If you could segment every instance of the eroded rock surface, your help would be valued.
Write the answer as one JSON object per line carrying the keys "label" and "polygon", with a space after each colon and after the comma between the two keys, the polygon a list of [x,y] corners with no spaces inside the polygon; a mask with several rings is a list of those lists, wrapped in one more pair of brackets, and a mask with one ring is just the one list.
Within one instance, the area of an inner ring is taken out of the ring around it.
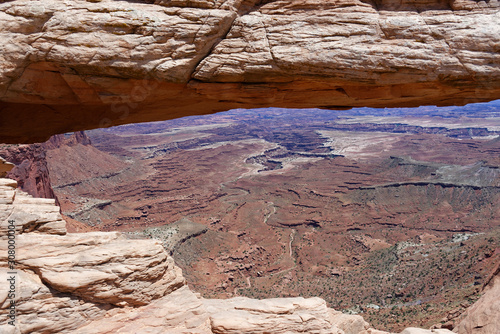
{"label": "eroded rock surface", "polygon": [[4,158],[0,157],[0,177],[3,177],[10,171],[14,168],[14,164],[11,163],[6,161]]}
{"label": "eroded rock surface", "polygon": [[411,328],[407,328],[400,333],[403,334],[434,334],[432,333],[439,334],[453,334],[453,332],[447,329],[433,329],[431,330],[418,328],[410,327]]}
{"label": "eroded rock surface", "polygon": [[282,298],[258,300],[241,297],[237,297],[227,300],[204,300],[204,304],[211,317],[213,333],[226,333],[230,334],[245,333],[317,333],[321,334],[326,333],[346,334],[357,333],[370,327],[361,316],[338,316],[342,314],[327,308],[325,301],[319,298]]}
{"label": "eroded rock surface", "polygon": [[361,0],[324,1],[310,0],[260,1],[256,0],[176,1],[90,1],[16,0],[0,4],[0,36],[3,42],[0,48],[0,142],[40,141],[56,133],[134,122],[160,120],[243,107],[312,107],[331,108],[361,106],[386,107],[428,104],[451,105],[500,98],[500,17],[498,1],[475,1],[471,0],[402,2]]}
{"label": "eroded rock surface", "polygon": [[[95,233],[67,234],[64,221],[53,199],[34,198],[16,189],[16,181],[8,179],[0,179],[0,211],[1,215],[0,272],[3,282],[7,282],[6,277],[12,270],[16,272],[16,290],[17,327],[6,325],[10,302],[8,284],[0,284],[1,321],[0,328],[2,333],[59,333],[72,332],[77,328],[104,316],[107,310],[125,306],[135,306],[147,304],[162,297],[183,286],[185,282],[180,269],[176,267],[159,242],[144,240],[127,241],[120,233]],[[15,230],[15,267],[8,266],[7,236],[12,234],[8,230]]]}
{"label": "eroded rock surface", "polygon": [[184,280],[179,269],[174,266],[173,259],[168,256],[159,242],[153,243],[147,240],[137,240],[133,243],[127,242],[120,233],[111,233],[91,232],[93,233],[69,234],[63,237],[48,235],[38,235],[30,234],[17,236],[19,253],[17,260],[20,267],[32,269],[41,276],[42,280],[59,291],[75,294],[85,300],[101,303],[108,303],[120,306],[133,305],[144,305],[178,288],[184,284]]}
{"label": "eroded rock surface", "polygon": [[138,308],[117,309],[110,311],[106,317],[99,321],[94,322],[75,331],[74,334],[98,334],[131,333],[143,333],[160,334],[164,333],[179,334],[183,333],[202,334],[207,334],[212,333],[211,329],[209,316],[203,307],[202,303],[188,287],[184,286],[162,298],[157,300],[146,306]]}
{"label": "eroded rock surface", "polygon": [[462,315],[463,319],[454,330],[456,332],[460,334],[491,334],[498,333],[500,326],[500,273],[498,269],[496,274],[492,279],[484,291],[484,295]]}
{"label": "eroded rock surface", "polygon": [[[16,233],[20,233],[33,232],[33,235],[37,233],[46,233],[60,235],[66,234],[65,222],[61,216],[59,207],[55,205],[55,199],[35,198],[19,190],[16,190],[17,182],[10,179],[0,178],[0,239],[7,240],[7,232],[11,221]],[[4,258],[7,254],[1,254]]]}
{"label": "eroded rock surface", "polygon": [[103,305],[85,302],[75,296],[58,293],[42,282],[39,276],[31,271],[27,270],[21,270],[17,271],[16,279],[18,280],[16,288],[19,293],[16,298],[17,322],[17,327],[6,323],[8,313],[6,309],[9,305],[11,299],[7,299],[8,291],[8,285],[3,283],[11,276],[6,268],[0,268],[0,278],[3,282],[0,286],[0,313],[2,317],[2,321],[0,324],[0,332],[5,334],[18,333],[71,333],[73,329],[86,324],[92,319],[97,319],[103,317],[110,305]]}

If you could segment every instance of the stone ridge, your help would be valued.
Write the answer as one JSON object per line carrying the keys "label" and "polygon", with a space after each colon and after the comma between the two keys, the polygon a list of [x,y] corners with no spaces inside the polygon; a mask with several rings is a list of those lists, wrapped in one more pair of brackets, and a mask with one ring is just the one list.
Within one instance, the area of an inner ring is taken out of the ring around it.
{"label": "stone ridge", "polygon": [[0,142],[29,142],[45,140],[52,134],[134,122],[160,120],[245,107],[314,107],[327,108],[414,106],[426,104],[457,105],[500,98],[500,16],[498,0],[487,1],[459,0],[452,1],[332,0],[281,0],[277,1],[229,0],[86,1],[16,0],[0,4],[0,73]]}
{"label": "stone ridge", "polygon": [[[59,207],[55,205],[55,199],[35,198],[22,191],[16,190],[17,182],[10,179],[0,178],[0,240],[7,240],[7,233],[9,229],[9,220],[15,221],[15,228],[16,234],[23,234],[28,232],[32,235],[43,233],[58,235],[65,235],[67,231],[65,227],[66,223],[61,216]],[[6,257],[3,253],[0,257]]]}

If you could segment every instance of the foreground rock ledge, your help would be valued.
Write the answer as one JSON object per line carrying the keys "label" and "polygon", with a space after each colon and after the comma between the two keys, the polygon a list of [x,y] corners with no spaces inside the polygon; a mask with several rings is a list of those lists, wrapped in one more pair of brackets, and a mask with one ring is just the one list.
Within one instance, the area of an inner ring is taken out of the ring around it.
{"label": "foreground rock ledge", "polygon": [[500,98],[500,17],[498,0],[407,1],[377,0],[218,0],[94,1],[15,0],[0,3],[0,141],[13,143],[43,141],[53,134],[135,122],[161,120],[238,108],[273,107],[305,108],[310,107],[327,108],[412,106],[427,105],[458,105]]}
{"label": "foreground rock ledge", "polygon": [[[319,298],[290,298],[259,300],[240,297],[224,300],[207,300],[197,297],[186,285],[180,269],[176,266],[158,241],[148,240],[127,240],[119,233],[98,232],[77,234],[66,234],[63,221],[53,200],[33,198],[16,189],[16,181],[0,178],[0,283],[0,328],[0,332],[7,334],[30,333],[76,333],[80,334],[129,333],[208,333],[247,334],[266,333],[370,334],[385,334],[370,327],[361,316],[343,314],[327,307],[325,301]],[[8,317],[10,301],[7,279],[10,275],[7,263],[7,232],[9,221],[16,227],[16,294],[15,298],[17,314],[15,327],[8,324]],[[431,331],[417,329],[407,329],[405,334],[425,334]],[[440,334],[452,333],[446,330],[438,330]]]}

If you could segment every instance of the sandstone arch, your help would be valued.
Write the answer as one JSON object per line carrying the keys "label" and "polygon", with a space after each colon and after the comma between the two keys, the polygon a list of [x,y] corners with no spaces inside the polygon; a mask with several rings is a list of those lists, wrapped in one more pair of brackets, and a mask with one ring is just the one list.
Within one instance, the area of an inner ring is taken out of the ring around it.
{"label": "sandstone arch", "polygon": [[0,4],[0,142],[27,142],[42,141],[52,134],[135,122],[160,120],[243,107],[336,108],[435,105],[460,105],[500,98],[500,15],[498,1],[442,0],[409,2],[344,0],[340,1],[298,0],[263,1],[250,0],[92,1],[15,0]]}

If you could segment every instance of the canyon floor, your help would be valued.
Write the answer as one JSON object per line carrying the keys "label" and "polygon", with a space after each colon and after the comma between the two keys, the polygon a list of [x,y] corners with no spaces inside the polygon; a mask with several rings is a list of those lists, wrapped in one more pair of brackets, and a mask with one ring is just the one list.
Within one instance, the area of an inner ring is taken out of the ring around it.
{"label": "canyon floor", "polygon": [[95,231],[123,231],[131,238],[153,238],[161,240],[181,268],[190,288],[208,298],[250,297],[254,298],[318,296],[326,300],[329,307],[349,313],[359,313],[376,328],[397,332],[412,324],[427,328],[433,325],[451,328],[464,310],[481,296],[481,290],[500,259],[500,103],[490,103],[448,108],[423,107],[412,109],[356,109],[345,111],[266,109],[230,111],[207,116],[196,116],[162,122],[129,125],[85,132],[83,141],[67,134],[58,145],[47,146],[45,157],[52,187],[72,232]]}

